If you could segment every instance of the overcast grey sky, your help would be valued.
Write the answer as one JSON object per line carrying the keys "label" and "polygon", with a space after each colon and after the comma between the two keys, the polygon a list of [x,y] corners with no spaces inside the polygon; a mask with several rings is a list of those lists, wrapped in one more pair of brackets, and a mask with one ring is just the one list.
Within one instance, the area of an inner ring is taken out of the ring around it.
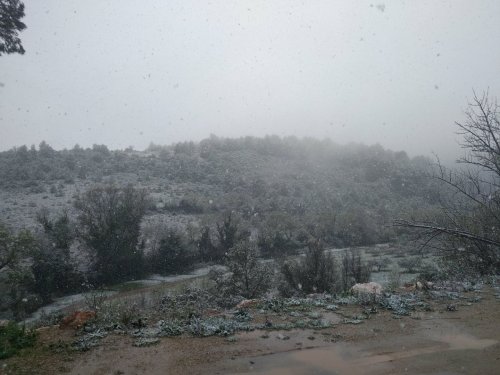
{"label": "overcast grey sky", "polygon": [[339,143],[360,142],[407,150],[411,155],[435,152],[446,158],[457,152],[453,123],[463,118],[463,111],[474,89],[481,91],[488,88],[493,96],[500,95],[500,1],[284,1],[44,0],[25,0],[27,29],[20,34],[27,54],[0,56],[0,150],[46,141],[55,148],[104,144],[112,148],[124,148],[130,145],[142,150],[151,142],[162,144],[185,140],[199,140],[213,134],[230,137],[268,134],[327,137]]}

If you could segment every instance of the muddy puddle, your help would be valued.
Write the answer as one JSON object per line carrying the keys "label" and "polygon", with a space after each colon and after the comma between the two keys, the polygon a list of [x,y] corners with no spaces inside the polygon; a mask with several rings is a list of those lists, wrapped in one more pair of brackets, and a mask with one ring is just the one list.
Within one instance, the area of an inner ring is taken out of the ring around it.
{"label": "muddy puddle", "polygon": [[364,374],[383,374],[389,372],[393,367],[393,362],[404,359],[428,354],[443,353],[458,350],[482,350],[496,344],[498,340],[488,339],[479,339],[469,335],[461,334],[452,334],[429,340],[426,344],[414,349],[407,349],[403,348],[399,351],[384,351],[379,348],[375,350],[373,343],[369,349],[344,343],[340,343],[325,347],[305,347],[285,352],[256,357],[249,361],[245,373],[280,375],[290,374],[294,375],[317,374],[347,374],[351,375]]}

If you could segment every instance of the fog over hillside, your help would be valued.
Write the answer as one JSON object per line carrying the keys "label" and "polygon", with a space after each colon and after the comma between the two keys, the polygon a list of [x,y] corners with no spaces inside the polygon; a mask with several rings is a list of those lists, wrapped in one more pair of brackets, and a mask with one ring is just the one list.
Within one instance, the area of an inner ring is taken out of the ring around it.
{"label": "fog over hillside", "polygon": [[500,1],[490,0],[166,0],[0,0],[0,373],[11,374],[322,374],[497,374],[500,345],[500,169]]}
{"label": "fog over hillside", "polygon": [[[500,34],[496,15],[500,14],[500,3],[485,1],[417,1],[356,2],[300,1],[210,1],[122,1],[118,2],[86,1],[27,0],[25,23],[29,26],[21,33],[26,53],[22,56],[11,55],[0,58],[0,128],[2,133],[0,149],[46,141],[56,149],[105,144],[111,149],[133,147],[144,150],[151,141],[161,144],[190,140],[198,141],[212,134],[228,137],[275,134],[329,138],[338,143],[361,142],[369,145],[377,143],[394,150],[404,150],[411,155],[438,153],[442,159],[453,159],[458,155],[453,123],[459,120],[473,89],[499,92]],[[488,58],[482,58],[483,51],[488,51]]]}

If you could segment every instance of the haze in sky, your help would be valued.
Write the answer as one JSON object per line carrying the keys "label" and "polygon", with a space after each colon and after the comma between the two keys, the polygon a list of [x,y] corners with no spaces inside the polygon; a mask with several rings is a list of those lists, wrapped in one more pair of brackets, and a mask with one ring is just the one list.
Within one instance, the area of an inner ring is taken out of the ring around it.
{"label": "haze in sky", "polygon": [[44,140],[56,149],[105,144],[112,148],[124,148],[130,145],[143,150],[149,143],[166,144],[178,141],[203,139],[211,134],[230,137],[273,134],[332,138],[337,143],[360,142],[368,144],[378,143],[388,148],[408,151],[411,155],[437,153],[446,158],[456,156],[458,149],[453,121],[460,121],[473,89],[479,92],[489,89],[491,96],[500,96],[500,1],[272,1],[54,0],[25,0],[27,29],[20,34],[27,54],[0,56],[0,150],[24,144],[37,144]]}

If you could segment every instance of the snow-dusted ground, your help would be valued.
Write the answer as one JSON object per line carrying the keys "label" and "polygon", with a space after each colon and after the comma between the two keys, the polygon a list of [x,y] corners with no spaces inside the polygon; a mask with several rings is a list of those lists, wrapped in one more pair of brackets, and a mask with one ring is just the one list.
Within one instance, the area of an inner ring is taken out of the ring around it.
{"label": "snow-dusted ground", "polygon": [[130,281],[123,284],[135,283],[139,283],[145,285],[154,285],[166,283],[171,283],[207,275],[212,268],[212,266],[209,266],[196,269],[192,272],[187,274],[174,275],[166,276],[156,275],[152,275],[146,279]]}
{"label": "snow-dusted ground", "polygon": [[[82,293],[70,295],[62,297],[56,299],[50,304],[42,307],[37,310],[28,318],[22,322],[26,324],[31,324],[37,322],[41,317],[61,311],[73,305],[81,302],[86,300],[86,298],[90,298],[92,294],[91,292],[87,293]],[[118,293],[115,291],[103,291],[102,294],[106,296],[112,296]]]}
{"label": "snow-dusted ground", "polygon": [[[52,303],[37,310],[27,319],[24,322],[28,324],[34,323],[45,315],[56,313],[82,302],[87,298],[91,297],[93,293],[80,293],[59,298]],[[134,284],[143,284],[145,287],[171,283],[206,276],[212,268],[221,266],[204,266],[196,269],[190,273],[166,276],[156,275],[152,275],[145,279],[129,281],[121,285]],[[360,251],[365,261],[373,257],[365,251],[374,247],[362,247],[360,248],[330,248],[325,251],[331,252],[334,256],[339,257],[345,250],[351,250]],[[383,286],[387,285],[390,273],[386,270],[381,272],[372,272],[370,281],[374,281],[379,283]],[[401,283],[411,281],[417,274],[401,274]],[[109,296],[120,294],[116,291],[106,291],[104,295]],[[273,259],[261,260],[264,262],[273,262]],[[381,248],[381,245],[375,245],[376,248]],[[391,257],[394,262],[397,260]]]}
{"label": "snow-dusted ground", "polygon": [[[23,321],[26,324],[34,324],[44,316],[59,312],[92,297],[93,292],[89,292],[87,293],[80,293],[66,296],[55,299],[51,304],[42,307],[37,310],[28,318]],[[153,275],[146,279],[130,281],[122,284],[124,285],[132,283],[142,284],[146,286],[178,282],[179,281],[191,279],[207,275],[212,268],[212,266],[208,266],[196,269],[191,273],[167,276]],[[107,297],[119,294],[117,291],[102,291],[102,295]]]}

